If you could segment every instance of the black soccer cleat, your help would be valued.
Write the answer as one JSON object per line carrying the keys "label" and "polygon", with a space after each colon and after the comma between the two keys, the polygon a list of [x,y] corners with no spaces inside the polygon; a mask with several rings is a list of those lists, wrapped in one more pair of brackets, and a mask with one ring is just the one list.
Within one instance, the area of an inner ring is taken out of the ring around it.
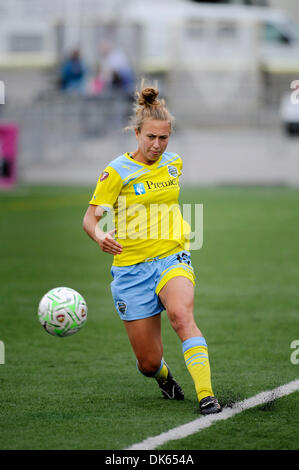
{"label": "black soccer cleat", "polygon": [[217,399],[213,396],[208,396],[199,401],[199,406],[201,414],[205,415],[218,413],[222,411],[222,409]]}
{"label": "black soccer cleat", "polygon": [[167,364],[165,363],[166,366],[168,370],[168,375],[166,380],[164,380],[156,378],[158,384],[162,392],[163,396],[165,399],[176,400],[184,400],[184,395],[183,391],[176,381],[174,379],[171,373]]}

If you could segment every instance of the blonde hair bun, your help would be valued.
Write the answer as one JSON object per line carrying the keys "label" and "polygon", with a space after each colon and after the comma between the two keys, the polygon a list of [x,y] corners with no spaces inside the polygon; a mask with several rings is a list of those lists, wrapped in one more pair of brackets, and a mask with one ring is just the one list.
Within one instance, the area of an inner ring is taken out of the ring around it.
{"label": "blonde hair bun", "polygon": [[144,79],[142,79],[141,84],[139,91],[136,91],[136,99],[133,108],[134,112],[130,119],[130,124],[124,129],[129,130],[136,130],[140,131],[145,121],[150,120],[155,120],[168,121],[170,126],[170,132],[172,129],[174,119],[166,107],[164,99],[158,99],[159,93],[158,87],[154,85],[150,86],[144,86]]}
{"label": "blonde hair bun", "polygon": [[158,105],[161,103],[160,102],[157,98],[159,94],[159,90],[155,88],[151,87],[146,87],[141,90],[138,94],[138,104],[141,106],[147,106]]}

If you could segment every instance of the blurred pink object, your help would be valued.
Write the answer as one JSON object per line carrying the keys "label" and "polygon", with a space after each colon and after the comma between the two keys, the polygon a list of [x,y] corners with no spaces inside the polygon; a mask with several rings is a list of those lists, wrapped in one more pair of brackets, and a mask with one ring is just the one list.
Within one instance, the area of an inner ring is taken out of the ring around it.
{"label": "blurred pink object", "polygon": [[16,177],[17,169],[16,167],[18,151],[18,142],[19,128],[16,124],[12,123],[0,123],[0,188],[9,188],[13,187],[16,183]]}
{"label": "blurred pink object", "polygon": [[91,92],[94,94],[100,94],[102,91],[104,87],[104,81],[100,78],[94,78],[91,84]]}

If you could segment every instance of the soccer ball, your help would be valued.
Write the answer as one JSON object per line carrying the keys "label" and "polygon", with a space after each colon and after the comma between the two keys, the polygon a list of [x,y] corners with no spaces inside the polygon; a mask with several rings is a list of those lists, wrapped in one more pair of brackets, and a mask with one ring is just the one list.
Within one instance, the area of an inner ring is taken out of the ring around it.
{"label": "soccer ball", "polygon": [[39,321],[46,331],[53,336],[63,337],[72,335],[79,331],[85,324],[87,320],[87,305],[83,297],[78,292],[71,288],[63,287],[58,287],[51,290],[44,295],[39,303],[38,312]]}

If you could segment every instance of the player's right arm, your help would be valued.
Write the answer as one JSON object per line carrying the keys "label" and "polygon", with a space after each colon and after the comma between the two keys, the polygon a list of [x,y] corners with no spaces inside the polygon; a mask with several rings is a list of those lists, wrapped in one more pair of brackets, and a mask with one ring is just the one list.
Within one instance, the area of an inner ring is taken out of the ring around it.
{"label": "player's right arm", "polygon": [[99,245],[103,252],[109,253],[113,255],[117,255],[122,253],[122,247],[113,237],[115,229],[111,231],[107,232],[102,231],[99,226],[99,222],[103,215],[105,211],[102,207],[93,205],[89,205],[89,206],[84,216],[83,223],[83,228],[88,235]]}
{"label": "player's right arm", "polygon": [[83,228],[92,239],[101,247],[102,251],[115,255],[121,254],[123,248],[114,238],[115,230],[104,232],[100,229],[99,222],[106,211],[110,211],[114,206],[121,191],[122,187],[122,179],[114,167],[109,165],[105,169],[101,174],[98,180],[95,190],[89,203],[89,206],[85,214],[83,222]]}

